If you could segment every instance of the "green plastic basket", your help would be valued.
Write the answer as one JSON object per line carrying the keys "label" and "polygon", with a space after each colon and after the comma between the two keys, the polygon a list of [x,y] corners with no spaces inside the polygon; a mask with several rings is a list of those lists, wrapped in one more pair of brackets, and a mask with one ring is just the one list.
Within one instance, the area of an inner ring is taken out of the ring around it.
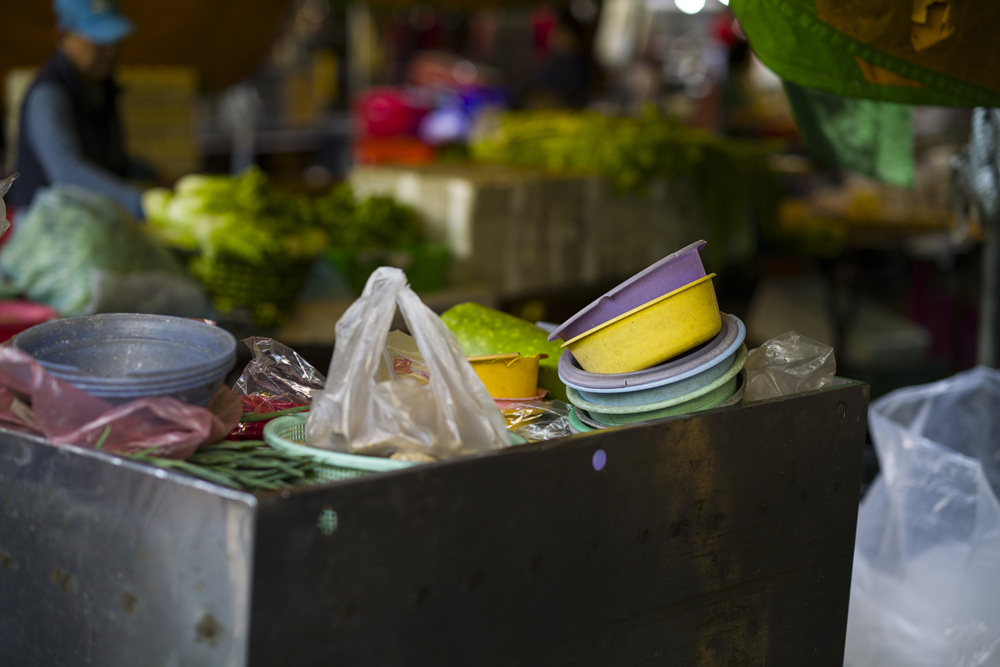
{"label": "green plastic basket", "polygon": [[317,477],[314,483],[321,483],[365,476],[374,473],[401,469],[420,464],[418,462],[402,461],[379,457],[350,454],[315,448],[305,444],[305,431],[306,417],[303,413],[278,417],[268,422],[263,429],[264,440],[274,448],[295,456],[309,458],[318,464]]}
{"label": "green plastic basket", "polygon": [[213,300],[213,304],[223,319],[239,313],[249,315],[254,325],[265,327],[276,327],[287,323],[293,314],[298,295],[306,283],[315,258],[311,257],[284,259],[258,264],[227,256],[220,256],[205,264],[191,264],[191,271],[202,283]]}
{"label": "green plastic basket", "polygon": [[[368,475],[374,473],[401,469],[422,464],[415,461],[402,461],[381,457],[357,455],[315,448],[305,444],[305,435],[306,413],[298,413],[275,418],[266,423],[263,430],[263,439],[274,448],[292,455],[309,458],[318,464],[317,475],[313,483],[316,484]],[[529,444],[528,440],[516,433],[508,432],[509,445]]]}

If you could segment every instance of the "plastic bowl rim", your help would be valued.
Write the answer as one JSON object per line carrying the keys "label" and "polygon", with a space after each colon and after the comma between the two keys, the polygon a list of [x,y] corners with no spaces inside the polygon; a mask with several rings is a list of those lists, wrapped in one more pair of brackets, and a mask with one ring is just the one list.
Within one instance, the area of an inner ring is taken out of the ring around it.
{"label": "plastic bowl rim", "polygon": [[660,272],[664,267],[686,259],[693,255],[697,256],[701,270],[701,278],[706,274],[700,255],[700,250],[708,243],[704,239],[700,239],[658,260],[606,292],[549,332],[548,340],[553,341],[563,336],[559,335],[571,327],[585,315],[610,302],[614,303],[619,298],[629,293],[633,287],[640,284],[652,274]]}
{"label": "plastic bowl rim", "polygon": [[745,344],[741,344],[738,349],[736,357],[728,370],[713,382],[691,392],[680,396],[651,403],[632,406],[605,406],[594,403],[583,398],[575,388],[567,387],[567,392],[573,391],[569,401],[584,410],[607,414],[634,414],[654,411],[671,407],[693,400],[714,390],[723,385],[737,375],[745,365],[748,353]]}
{"label": "plastic bowl rim", "polygon": [[680,293],[698,286],[706,281],[710,281],[717,275],[714,273],[709,273],[701,278],[651,300],[601,324],[569,340],[562,343],[560,347],[566,348],[593,334],[597,333],[613,324],[651,307]]}
{"label": "plastic bowl rim", "polygon": [[[746,332],[745,324],[737,316],[726,313],[721,313],[723,320],[731,320],[735,322],[736,333],[733,341],[716,356],[697,366],[676,375],[660,380],[654,380],[650,382],[611,388],[594,388],[585,386],[577,381],[568,381],[560,374],[559,379],[568,386],[580,391],[605,394],[628,393],[654,389],[689,379],[718,365],[728,358],[734,360],[741,345],[745,342]],[[632,371],[632,373],[649,371],[657,367],[653,366],[643,371]],[[593,373],[593,375],[626,375],[624,374],[601,374]],[[567,359],[566,364],[580,363]],[[588,373],[580,367],[580,371]],[[572,350],[567,352],[572,356]]]}

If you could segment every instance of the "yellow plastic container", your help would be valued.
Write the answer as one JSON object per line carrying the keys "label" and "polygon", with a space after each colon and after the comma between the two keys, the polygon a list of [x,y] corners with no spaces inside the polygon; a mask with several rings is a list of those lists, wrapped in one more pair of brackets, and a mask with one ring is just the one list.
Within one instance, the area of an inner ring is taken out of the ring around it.
{"label": "yellow plastic container", "polygon": [[563,343],[562,347],[569,349],[584,370],[596,373],[623,373],[645,369],[667,360],[713,338],[721,329],[721,317],[712,280],[713,273],[648,302]]}
{"label": "yellow plastic container", "polygon": [[539,364],[540,358],[547,358],[547,354],[538,354],[530,356],[524,356],[519,353],[467,357],[474,370],[486,386],[492,398],[522,398],[535,397],[537,392]]}

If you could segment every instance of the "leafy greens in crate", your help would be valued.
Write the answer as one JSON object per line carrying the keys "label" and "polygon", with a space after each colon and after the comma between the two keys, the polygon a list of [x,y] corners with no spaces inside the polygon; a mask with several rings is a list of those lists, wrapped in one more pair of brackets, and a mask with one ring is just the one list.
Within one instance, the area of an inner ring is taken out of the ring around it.
{"label": "leafy greens in crate", "polygon": [[151,229],[165,244],[198,255],[192,269],[197,273],[223,255],[253,264],[265,264],[276,259],[306,258],[315,256],[328,246],[352,249],[395,246],[422,240],[421,218],[413,209],[397,202],[392,197],[376,196],[359,199],[348,184],[338,184],[319,197],[293,192],[272,183],[259,167],[253,166],[234,176],[219,174],[190,174],[179,179],[174,189],[156,188],[144,193],[143,204]]}

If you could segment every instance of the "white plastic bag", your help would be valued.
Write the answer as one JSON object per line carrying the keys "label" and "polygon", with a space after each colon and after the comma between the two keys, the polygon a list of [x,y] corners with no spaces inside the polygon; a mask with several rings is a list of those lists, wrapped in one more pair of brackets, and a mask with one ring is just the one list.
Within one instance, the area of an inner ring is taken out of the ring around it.
{"label": "white plastic bag", "polygon": [[[442,459],[506,446],[509,441],[504,420],[481,380],[476,375],[454,337],[438,316],[409,288],[402,270],[382,266],[371,275],[360,298],[353,303],[336,324],[335,347],[324,390],[315,398],[306,423],[306,441],[311,446],[357,454],[423,454]],[[397,306],[420,350],[430,376],[425,385],[408,376],[380,381],[376,377],[385,350],[389,331]]]}
{"label": "white plastic bag", "polygon": [[845,660],[847,667],[963,667],[1000,664],[1000,499],[1000,371],[979,367],[936,383],[897,390],[872,403],[869,413],[869,426],[882,469],[860,506],[851,593]]}

